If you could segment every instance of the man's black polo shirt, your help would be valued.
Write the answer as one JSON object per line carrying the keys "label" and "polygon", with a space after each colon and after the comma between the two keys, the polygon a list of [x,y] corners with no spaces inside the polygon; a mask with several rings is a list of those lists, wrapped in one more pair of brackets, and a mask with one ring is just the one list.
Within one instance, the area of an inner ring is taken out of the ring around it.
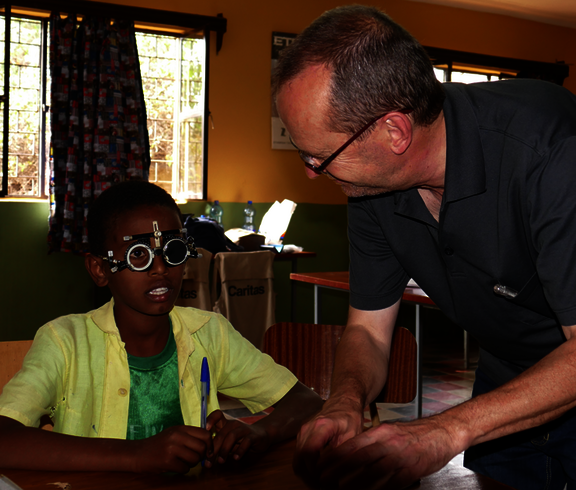
{"label": "man's black polo shirt", "polygon": [[[351,306],[363,310],[375,310],[390,306],[400,298],[410,276],[420,285],[446,315],[473,335],[482,347],[481,366],[496,383],[503,383],[538,361],[565,340],[560,325],[576,325],[576,97],[566,90],[546,82],[516,80],[469,85],[445,84],[446,98],[444,108],[447,136],[447,159],[445,189],[439,224],[429,213],[416,189],[349,200],[349,217]],[[497,283],[519,293],[512,299],[493,293]]]}

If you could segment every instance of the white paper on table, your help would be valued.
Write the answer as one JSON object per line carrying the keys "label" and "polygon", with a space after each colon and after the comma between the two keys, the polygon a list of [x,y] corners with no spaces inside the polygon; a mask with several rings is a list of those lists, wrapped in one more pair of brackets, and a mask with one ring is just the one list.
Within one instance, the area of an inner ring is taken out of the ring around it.
{"label": "white paper on table", "polygon": [[285,199],[280,203],[277,201],[272,205],[263,218],[258,232],[266,237],[265,244],[281,244],[282,240],[281,239],[288,227],[292,215],[297,205],[295,202]]}

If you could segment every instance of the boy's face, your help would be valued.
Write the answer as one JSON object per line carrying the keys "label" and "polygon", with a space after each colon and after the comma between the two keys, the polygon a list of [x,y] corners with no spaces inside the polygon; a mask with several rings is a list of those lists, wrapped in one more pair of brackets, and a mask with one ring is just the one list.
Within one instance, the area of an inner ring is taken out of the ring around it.
{"label": "boy's face", "polygon": [[[164,315],[170,312],[179,294],[184,273],[185,263],[174,267],[168,266],[161,255],[155,257],[149,270],[137,272],[126,269],[112,273],[109,264],[103,262],[102,266],[105,277],[105,282],[98,285],[108,285],[115,300],[115,318],[129,318],[137,322],[139,315],[151,316]],[[176,212],[165,207],[142,207],[132,211],[126,212],[118,216],[116,223],[106,241],[106,249],[113,251],[113,259],[123,260],[127,248],[137,240],[124,241],[123,237],[153,232],[153,222],[157,221],[159,231],[180,229],[182,225]],[[154,239],[150,237],[150,246],[154,249]]]}

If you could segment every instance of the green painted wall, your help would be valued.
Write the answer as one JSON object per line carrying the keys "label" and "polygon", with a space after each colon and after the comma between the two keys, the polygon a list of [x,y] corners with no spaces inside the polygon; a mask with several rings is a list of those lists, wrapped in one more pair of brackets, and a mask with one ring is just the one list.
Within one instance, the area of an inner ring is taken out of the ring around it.
{"label": "green painted wall", "polygon": [[[108,297],[107,291],[96,288],[85,270],[82,257],[61,253],[48,255],[46,246],[48,202],[0,202],[0,255],[3,259],[0,290],[0,341],[31,339],[39,327],[48,321],[64,314],[85,312],[105,302]],[[295,244],[318,253],[316,258],[299,260],[298,266],[300,271],[348,270],[348,257],[346,205],[326,205],[302,203],[297,206],[284,240],[284,244]],[[291,309],[290,296],[290,262],[277,262],[274,269],[277,298],[276,321],[289,321]],[[348,294],[335,291],[323,291],[323,322],[342,324],[346,322]],[[311,285],[296,284],[297,321],[313,322],[313,289]],[[244,203],[221,203],[224,210],[224,224],[226,228],[242,227]],[[198,202],[181,205],[183,213],[193,213],[198,216],[205,212],[206,203]],[[257,225],[272,203],[255,203]]]}
{"label": "green painted wall", "polygon": [[0,340],[19,340],[32,338],[38,327],[51,319],[65,314],[82,312],[91,309],[94,302],[95,288],[83,264],[83,258],[69,254],[56,254],[48,255],[46,240],[48,229],[47,219],[48,213],[48,203],[39,201],[33,203],[0,202],[0,255],[3,259],[0,292],[1,303],[0,330]]}

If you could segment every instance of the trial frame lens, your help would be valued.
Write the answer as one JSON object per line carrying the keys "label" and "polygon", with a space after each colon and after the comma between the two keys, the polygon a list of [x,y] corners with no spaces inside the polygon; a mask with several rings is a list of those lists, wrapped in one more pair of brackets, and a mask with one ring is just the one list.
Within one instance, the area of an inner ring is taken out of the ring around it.
{"label": "trial frame lens", "polygon": [[135,243],[128,247],[125,254],[125,261],[128,268],[133,271],[139,272],[148,270],[151,266],[155,256],[162,255],[163,259],[168,266],[176,266],[180,265],[186,261],[188,257],[189,246],[187,241],[178,237],[166,237],[167,241],[162,248],[156,248],[152,249],[146,241],[142,240]]}
{"label": "trial frame lens", "polygon": [[[193,238],[187,235],[186,228],[161,232],[158,228],[157,222],[153,221],[154,232],[124,237],[124,241],[133,240],[138,240],[126,249],[124,261],[113,259],[113,251],[108,251],[108,257],[101,257],[110,263],[112,274],[125,268],[135,272],[143,272],[149,270],[152,266],[155,256],[161,255],[165,263],[169,266],[174,267],[183,264],[189,258],[197,258],[199,255],[195,247]],[[175,236],[173,235],[177,233],[183,233],[186,238]],[[155,246],[153,249],[150,245],[151,237],[155,242]],[[164,246],[160,248],[160,240],[161,236],[164,240]]]}

